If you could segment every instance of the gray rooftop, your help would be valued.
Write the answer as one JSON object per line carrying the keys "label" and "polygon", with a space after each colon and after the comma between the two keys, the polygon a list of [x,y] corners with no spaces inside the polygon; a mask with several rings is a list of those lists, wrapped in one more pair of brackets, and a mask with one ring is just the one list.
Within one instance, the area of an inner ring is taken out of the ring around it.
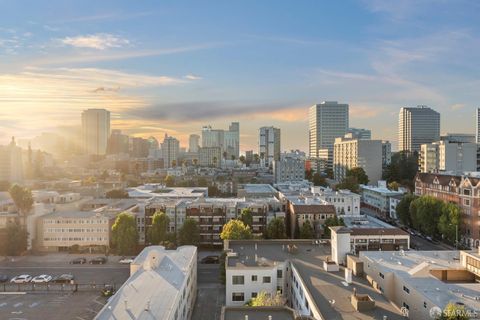
{"label": "gray rooftop", "polygon": [[220,320],[245,320],[247,315],[249,320],[269,320],[270,315],[272,320],[295,320],[297,315],[295,311],[287,307],[244,307],[223,307],[222,312]]}
{"label": "gray rooftop", "polygon": [[353,229],[366,228],[364,229],[376,228],[380,228],[393,229],[398,227],[393,226],[374,217],[367,215],[356,215],[358,216],[350,215],[343,215],[342,217],[347,227]]}

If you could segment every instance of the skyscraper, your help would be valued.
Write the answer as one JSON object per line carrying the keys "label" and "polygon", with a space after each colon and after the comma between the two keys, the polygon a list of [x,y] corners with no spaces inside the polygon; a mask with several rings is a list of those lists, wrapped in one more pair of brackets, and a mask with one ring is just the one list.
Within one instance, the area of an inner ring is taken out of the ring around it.
{"label": "skyscraper", "polygon": [[198,152],[198,151],[200,144],[200,136],[196,134],[191,134],[189,137],[189,152],[194,153]]}
{"label": "skyscraper", "polygon": [[[172,137],[169,137],[166,133],[165,136],[163,143],[161,145],[161,149],[164,161],[164,165],[167,169],[168,168],[174,167],[174,162],[176,162],[178,158],[179,150],[179,142],[176,138]],[[176,165],[180,165],[177,162]]]}
{"label": "skyscraper", "polygon": [[479,144],[480,144],[480,106],[476,111],[476,143]]}
{"label": "skyscraper", "polygon": [[426,106],[419,106],[415,107],[404,107],[400,109],[399,118],[399,151],[419,152],[422,144],[428,144],[440,140],[440,114],[434,110]]}
{"label": "skyscraper", "polygon": [[14,137],[12,137],[10,144],[6,146],[0,146],[0,181],[6,181],[12,183],[22,183],[24,178],[23,169],[22,152],[21,148],[17,146]]}
{"label": "skyscraper", "polygon": [[233,156],[237,159],[239,158],[239,122],[232,122],[230,126],[229,125],[229,130],[224,132],[224,146],[225,150],[223,150],[227,152],[227,157],[230,158]]}
{"label": "skyscraper", "polygon": [[84,153],[91,155],[105,155],[107,150],[108,139],[110,135],[110,112],[104,109],[89,109],[82,112],[82,144]]}
{"label": "skyscraper", "polygon": [[325,101],[321,103],[313,105],[309,110],[309,156],[312,158],[322,158],[327,160],[327,167],[332,169],[333,159],[333,146],[336,138],[340,137],[344,137],[349,127],[349,104],[340,104],[335,101]]}
{"label": "skyscraper", "polygon": [[261,127],[259,130],[259,153],[260,159],[264,161],[265,166],[268,166],[273,163],[274,160],[280,160],[281,145],[280,134],[280,128],[270,127]]}

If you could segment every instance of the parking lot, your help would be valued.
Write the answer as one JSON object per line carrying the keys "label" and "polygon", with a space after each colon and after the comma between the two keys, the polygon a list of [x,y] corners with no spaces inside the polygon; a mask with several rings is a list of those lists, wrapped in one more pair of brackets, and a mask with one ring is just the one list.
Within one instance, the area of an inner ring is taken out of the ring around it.
{"label": "parking lot", "polygon": [[3,292],[0,285],[0,319],[18,320],[23,319],[27,320],[42,319],[67,319],[88,320],[93,318],[106,302],[105,298],[101,296],[100,291],[104,284],[115,284],[118,288],[129,276],[129,266],[118,263],[120,257],[108,257],[107,263],[103,265],[92,265],[88,264],[74,265],[68,263],[74,258],[81,256],[90,260],[98,255],[49,254],[44,256],[30,256],[10,258],[3,258],[0,262],[0,274],[6,275],[10,278],[22,274],[28,274],[33,276],[44,274],[55,276],[68,273],[73,275],[76,283],[87,285],[97,285],[89,290],[76,292],[66,291],[62,292],[57,290],[49,291],[44,290],[40,291],[14,292]]}

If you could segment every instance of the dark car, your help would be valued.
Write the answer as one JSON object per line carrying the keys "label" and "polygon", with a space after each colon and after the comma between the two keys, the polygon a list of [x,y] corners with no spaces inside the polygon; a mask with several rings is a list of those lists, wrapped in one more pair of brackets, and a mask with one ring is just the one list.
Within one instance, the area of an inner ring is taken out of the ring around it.
{"label": "dark car", "polygon": [[70,283],[74,280],[74,276],[71,274],[62,274],[62,275],[55,277],[50,281],[53,283]]}
{"label": "dark car", "polygon": [[219,256],[218,256],[210,255],[212,256],[207,256],[202,259],[201,258],[201,263],[204,264],[218,264],[219,262]]}
{"label": "dark car", "polygon": [[89,263],[92,264],[105,264],[107,262],[107,258],[105,257],[98,257],[91,259]]}
{"label": "dark car", "polygon": [[76,258],[70,261],[70,264],[85,264],[87,261],[87,259],[82,257],[78,258]]}
{"label": "dark car", "polygon": [[6,275],[0,274],[0,283],[4,283],[8,281],[9,277]]}
{"label": "dark car", "polygon": [[101,292],[104,297],[111,297],[115,292],[115,290],[113,286],[111,285],[105,285]]}

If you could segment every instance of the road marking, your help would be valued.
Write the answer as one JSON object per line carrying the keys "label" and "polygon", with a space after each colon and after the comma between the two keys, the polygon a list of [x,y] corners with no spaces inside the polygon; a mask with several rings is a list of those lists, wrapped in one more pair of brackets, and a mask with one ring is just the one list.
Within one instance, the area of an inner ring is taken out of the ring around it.
{"label": "road marking", "polygon": [[15,304],[12,306],[15,308],[17,308],[23,305],[23,303],[21,302],[19,302]]}

